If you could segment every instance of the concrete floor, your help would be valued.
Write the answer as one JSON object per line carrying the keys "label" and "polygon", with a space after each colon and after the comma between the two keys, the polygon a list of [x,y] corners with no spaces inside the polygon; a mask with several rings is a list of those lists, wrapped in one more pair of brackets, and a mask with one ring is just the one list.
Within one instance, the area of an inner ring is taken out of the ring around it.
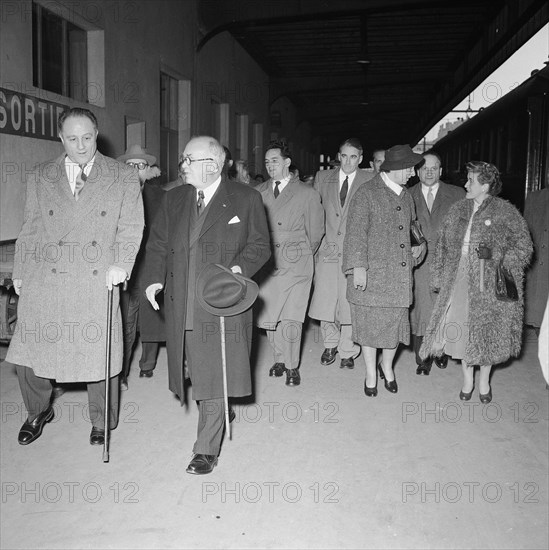
{"label": "concrete floor", "polygon": [[266,376],[272,362],[265,335],[258,336],[255,402],[237,405],[232,440],[225,440],[217,468],[208,477],[185,474],[195,436],[197,407],[182,408],[167,388],[166,351],[162,347],[154,378],[140,380],[135,357],[128,391],[122,394],[120,426],[113,432],[109,463],[102,462],[102,447],[91,447],[88,442],[90,426],[86,418],[86,392],[76,389],[67,392],[56,402],[56,417],[38,440],[26,448],[17,444],[17,433],[26,416],[12,365],[1,367],[1,548],[145,548],[548,548],[548,392],[537,361],[535,336],[527,334],[523,358],[495,371],[492,381],[494,401],[486,407],[479,403],[477,390],[469,404],[460,403],[461,368],[451,361],[446,371],[434,367],[429,377],[416,377],[414,356],[406,349],[399,355],[396,368],[399,392],[391,395],[380,382],[378,398],[366,398],[363,393],[364,366],[361,358],[354,371],[340,371],[337,362],[325,368],[318,363],[322,348],[317,324],[310,324],[303,344],[302,386],[288,389],[283,380]]}

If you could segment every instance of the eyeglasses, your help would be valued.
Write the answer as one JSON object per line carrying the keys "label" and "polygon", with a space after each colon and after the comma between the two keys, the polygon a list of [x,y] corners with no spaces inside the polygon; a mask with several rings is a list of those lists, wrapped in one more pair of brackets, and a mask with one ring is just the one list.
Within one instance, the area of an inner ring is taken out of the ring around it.
{"label": "eyeglasses", "polygon": [[145,162],[137,162],[139,163],[131,162],[130,162],[125,163],[129,166],[137,168],[140,170],[144,170],[145,168],[149,166],[149,164]]}
{"label": "eyeglasses", "polygon": [[191,158],[187,156],[188,157],[184,157],[180,162],[181,165],[185,165],[190,166],[193,162],[204,161],[214,161],[214,159],[212,158],[192,159]]}

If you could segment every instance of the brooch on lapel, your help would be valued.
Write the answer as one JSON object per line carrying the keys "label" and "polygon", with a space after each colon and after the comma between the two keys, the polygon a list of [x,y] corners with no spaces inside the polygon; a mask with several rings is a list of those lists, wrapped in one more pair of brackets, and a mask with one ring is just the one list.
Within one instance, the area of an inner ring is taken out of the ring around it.
{"label": "brooch on lapel", "polygon": [[490,226],[492,222],[491,221],[490,219],[486,219],[488,220],[484,220],[486,221],[484,222],[486,226]]}

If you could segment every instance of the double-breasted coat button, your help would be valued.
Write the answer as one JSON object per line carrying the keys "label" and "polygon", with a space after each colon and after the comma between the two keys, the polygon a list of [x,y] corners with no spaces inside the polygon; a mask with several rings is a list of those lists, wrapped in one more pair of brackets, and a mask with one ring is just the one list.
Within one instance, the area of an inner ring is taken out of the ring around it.
{"label": "double-breasted coat button", "polygon": [[278,243],[274,246],[279,247],[280,247],[280,244]]}
{"label": "double-breasted coat button", "polygon": [[337,234],[339,237],[341,234],[341,233],[339,230]]}
{"label": "double-breasted coat button", "polygon": [[402,262],[402,264],[401,264],[404,268],[406,266],[406,262]]}
{"label": "double-breasted coat button", "polygon": [[404,248],[406,246],[404,244],[400,244],[400,248]]}
{"label": "double-breasted coat button", "polygon": [[62,240],[61,239],[58,243],[58,246],[62,247],[63,245],[64,244]]}
{"label": "double-breasted coat button", "polygon": [[93,270],[93,275],[97,275],[98,273],[98,271],[97,270]]}
{"label": "double-breasted coat button", "polygon": [[97,244],[98,243],[94,240],[94,242],[93,240],[91,244],[93,244],[91,245],[95,247]]}
{"label": "double-breasted coat button", "polygon": [[278,225],[281,226],[282,224],[282,222],[278,222]]}
{"label": "double-breasted coat button", "polygon": [[53,216],[53,212],[54,214],[53,210],[49,210],[49,215],[52,216]]}
{"label": "double-breasted coat button", "polygon": [[101,211],[101,216],[106,216],[106,211]]}
{"label": "double-breasted coat button", "polygon": [[401,207],[399,205],[396,209],[397,211],[401,211]]}
{"label": "double-breasted coat button", "polygon": [[399,227],[399,230],[402,230],[403,228],[403,227],[401,224]]}
{"label": "double-breasted coat button", "polygon": [[51,272],[55,274],[56,273],[56,269],[54,268],[52,268]]}

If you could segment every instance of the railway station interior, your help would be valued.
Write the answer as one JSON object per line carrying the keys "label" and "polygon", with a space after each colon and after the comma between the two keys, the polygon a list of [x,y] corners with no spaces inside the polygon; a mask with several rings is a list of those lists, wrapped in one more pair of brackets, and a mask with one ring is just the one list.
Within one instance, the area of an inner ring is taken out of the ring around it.
{"label": "railway station interior", "polygon": [[[98,152],[116,160],[136,145],[153,157],[160,171],[158,186],[180,185],[182,151],[193,136],[211,136],[247,165],[250,178],[268,179],[264,154],[271,141],[285,140],[304,186],[320,171],[337,169],[339,145],[348,138],[359,138],[364,151],[361,169],[370,174],[372,152],[407,143],[417,155],[434,149],[440,157],[443,182],[464,188],[467,161],[481,160],[498,166],[504,186],[500,195],[523,213],[529,194],[548,188],[549,168],[549,7],[544,0],[321,0],[0,0],[0,408],[0,549],[296,548],[435,549],[547,549],[549,540],[549,387],[541,367],[539,327],[524,323],[520,355],[492,368],[490,401],[481,402],[477,385],[469,401],[459,397],[463,374],[459,361],[450,359],[445,369],[433,364],[428,376],[419,376],[413,347],[400,345],[393,364],[399,392],[394,393],[379,379],[376,398],[365,396],[365,355],[358,355],[353,368],[340,368],[340,356],[330,364],[320,364],[325,345],[318,320],[305,316],[300,354],[300,385],[288,385],[285,378],[268,375],[273,363],[268,331],[253,328],[251,354],[252,396],[232,400],[231,438],[226,432],[216,466],[207,476],[186,473],[197,432],[198,410],[188,385],[180,399],[168,388],[168,350],[162,342],[152,377],[140,375],[141,340],[134,349],[126,389],[120,392],[119,424],[110,436],[108,460],[102,445],[90,445],[90,414],[85,383],[63,384],[52,400],[54,416],[31,445],[18,444],[18,432],[28,417],[14,365],[4,359],[17,324],[17,298],[12,277],[17,238],[24,220],[26,179],[34,166],[64,153],[57,131],[57,117],[70,107],[89,109],[98,120]],[[524,63],[526,74],[511,85],[490,77],[532,39],[542,36],[539,60]],[[478,109],[472,101],[484,95],[489,99]],[[40,328],[30,336],[47,338]]]}

